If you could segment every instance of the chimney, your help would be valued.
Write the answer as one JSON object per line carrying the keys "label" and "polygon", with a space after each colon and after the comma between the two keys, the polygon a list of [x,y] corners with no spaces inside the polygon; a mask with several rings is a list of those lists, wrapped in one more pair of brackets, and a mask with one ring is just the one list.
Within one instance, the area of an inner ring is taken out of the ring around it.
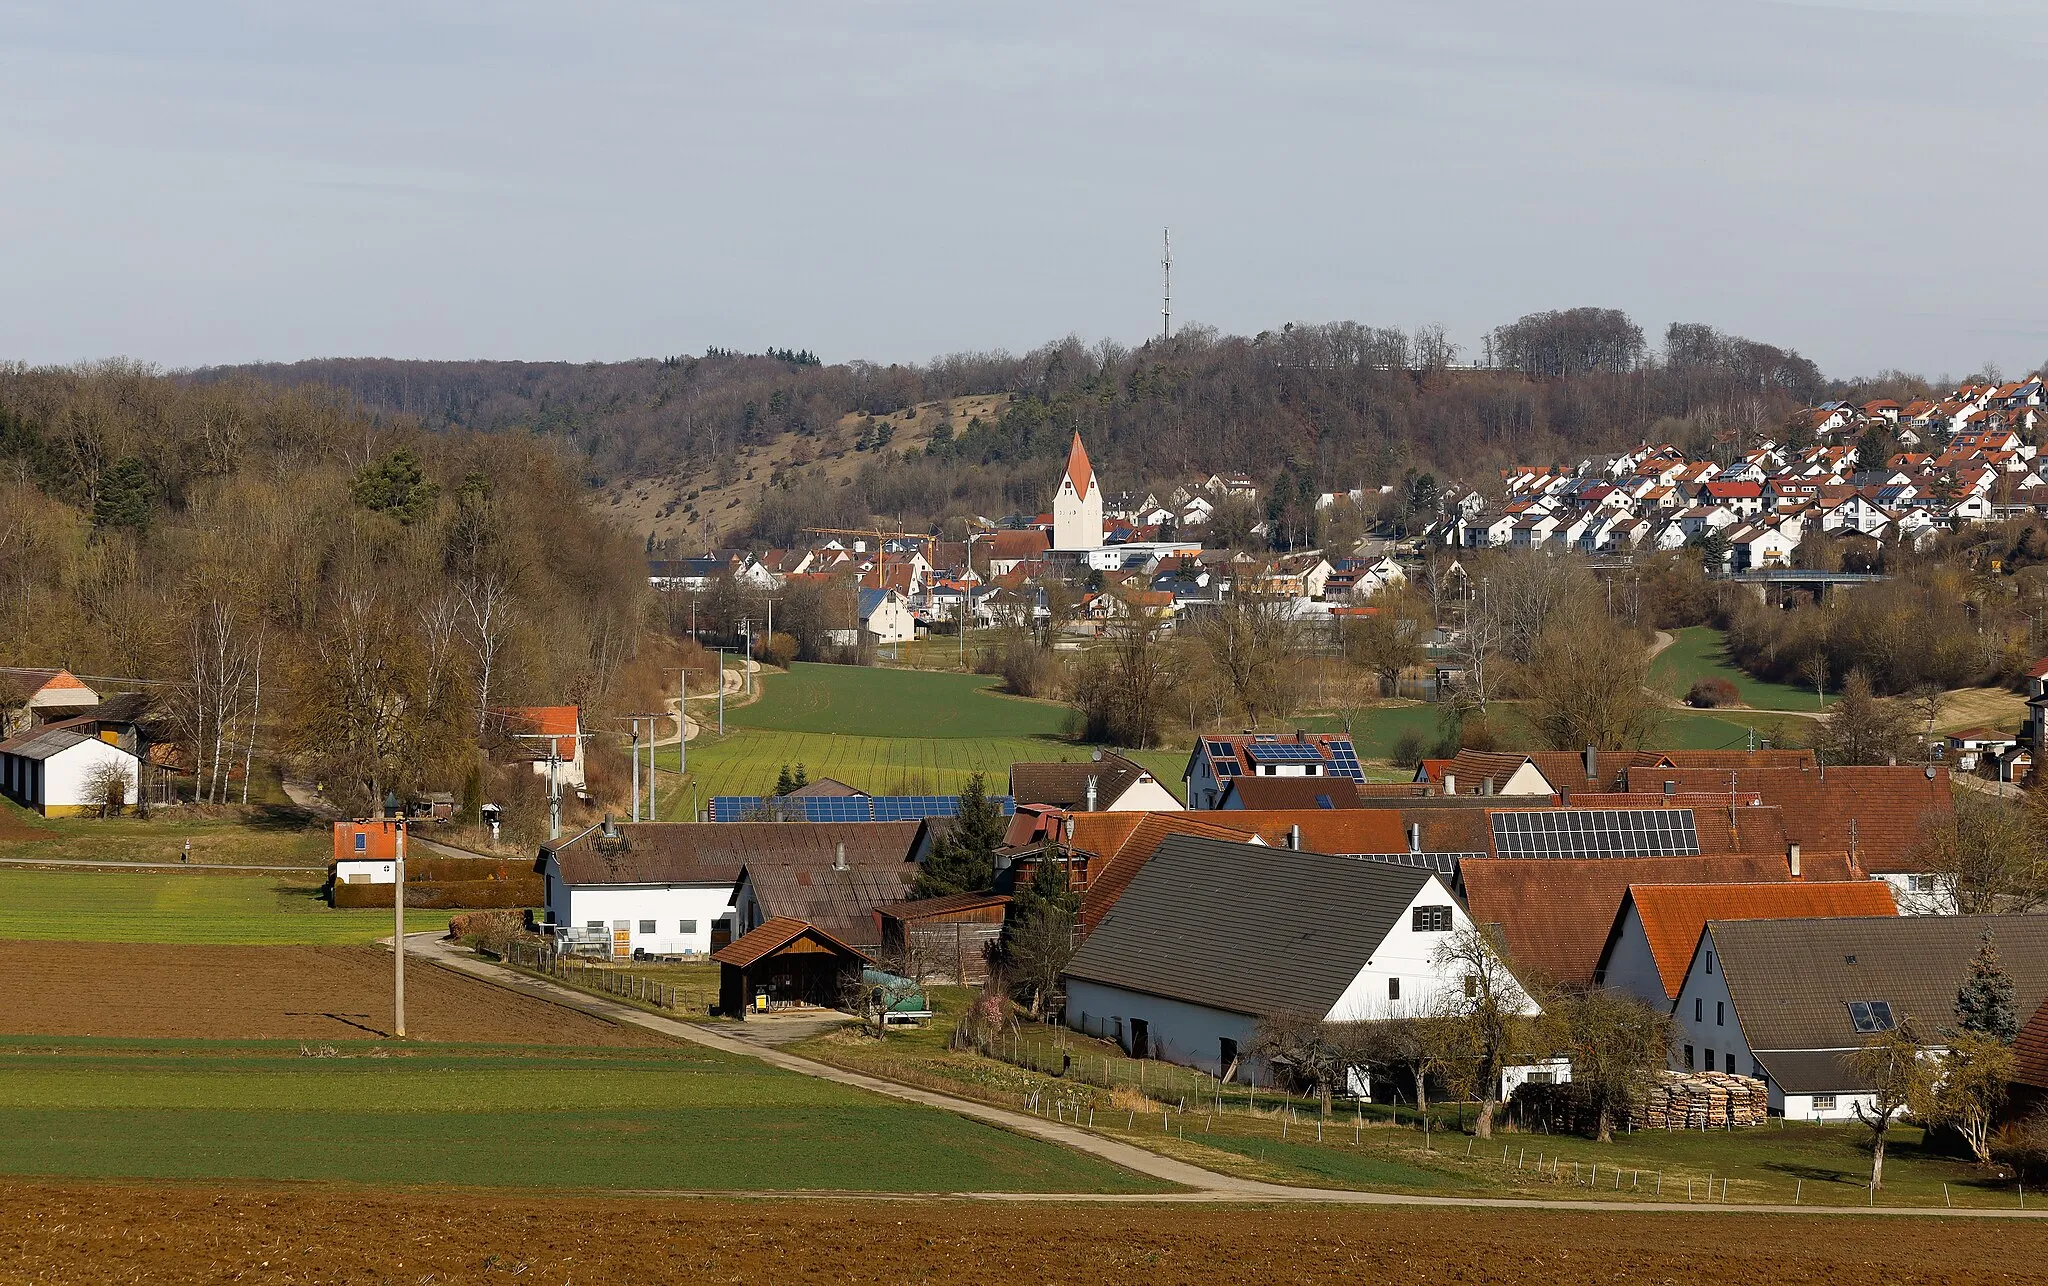
{"label": "chimney", "polygon": [[1063,827],[1065,840],[1069,843],[1072,843],[1074,832],[1074,820],[1070,813],[1064,820]]}
{"label": "chimney", "polygon": [[1481,793],[1486,796],[1491,796],[1495,793],[1493,780],[1490,776],[1483,779]]}
{"label": "chimney", "polygon": [[1443,795],[1453,797],[1456,793],[1456,775],[1446,771],[1443,778]]}
{"label": "chimney", "polygon": [[1789,873],[1793,879],[1802,879],[1801,845],[1797,842],[1790,842],[1787,849],[1787,857]]}
{"label": "chimney", "polygon": [[1584,756],[1584,762],[1585,774],[1588,780],[1597,784],[1599,780],[1597,747],[1590,744],[1585,747]]}
{"label": "chimney", "polygon": [[1086,804],[1085,811],[1092,812],[1097,811],[1098,793],[1098,780],[1096,776],[1090,775],[1086,780]]}
{"label": "chimney", "polygon": [[601,833],[605,838],[616,838],[619,832],[613,816],[608,811],[603,818]]}
{"label": "chimney", "polygon": [[1410,822],[1409,827],[1409,853],[1421,853],[1420,826],[1419,822]]}
{"label": "chimney", "polygon": [[1301,847],[1301,840],[1300,827],[1297,823],[1290,826],[1287,842],[1287,846],[1290,850],[1299,851]]}
{"label": "chimney", "polygon": [[1098,746],[1093,749],[1091,756],[1092,762],[1101,762],[1103,755],[1102,748]]}
{"label": "chimney", "polygon": [[832,870],[844,872],[849,869],[845,858],[845,846],[843,841],[837,844],[835,850],[835,857]]}

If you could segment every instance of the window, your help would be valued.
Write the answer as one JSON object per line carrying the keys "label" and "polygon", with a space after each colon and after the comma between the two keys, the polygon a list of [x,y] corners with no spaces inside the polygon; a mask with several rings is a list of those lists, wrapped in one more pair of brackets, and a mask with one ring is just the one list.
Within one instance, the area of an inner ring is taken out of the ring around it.
{"label": "window", "polygon": [[1705,1048],[1703,1051],[1704,1063],[1704,1070],[1710,1072],[1715,1070],[1715,1051],[1711,1048]]}
{"label": "window", "polygon": [[353,835],[354,844],[354,848],[357,853],[365,853],[367,849],[367,833],[359,831]]}
{"label": "window", "polygon": [[1686,1044],[1683,1049],[1683,1058],[1685,1069],[1689,1071],[1694,1069],[1695,1061],[1694,1047],[1690,1044]]}
{"label": "window", "polygon": [[1714,972],[1714,954],[1712,950],[1708,950],[1705,955],[1705,973],[1711,976]]}
{"label": "window", "polygon": [[656,921],[652,920],[639,920],[639,932],[644,935],[653,935],[656,931]]}
{"label": "window", "polygon": [[604,922],[600,920],[587,921],[586,929],[592,932],[602,932],[605,927]]}
{"label": "window", "polygon": [[1703,1022],[1703,1007],[1704,1003],[1703,998],[1696,997],[1695,1002],[1695,1022]]}
{"label": "window", "polygon": [[1837,1096],[1833,1094],[1817,1094],[1812,1097],[1812,1107],[1815,1112],[1830,1112],[1836,1110],[1837,1102]]}
{"label": "window", "polygon": [[1475,975],[1467,974],[1463,980],[1464,995],[1468,998],[1472,998],[1478,996],[1478,979]]}
{"label": "window", "polygon": [[1716,1006],[1716,1025],[1721,1026],[1725,1025],[1725,1002],[1717,1001]]}
{"label": "window", "polygon": [[688,935],[694,935],[697,931],[697,921],[693,919],[688,919],[679,921],[679,928],[681,934]]}
{"label": "window", "polygon": [[1916,874],[1908,876],[1908,886],[1910,891],[1916,893],[1932,893],[1936,891],[1936,877],[1930,874]]}
{"label": "window", "polygon": [[1439,933],[1452,931],[1452,908],[1447,905],[1415,906],[1412,911],[1412,931],[1420,933]]}
{"label": "window", "polygon": [[1388,979],[1388,1001],[1398,1001],[1401,997],[1401,983],[1399,977]]}
{"label": "window", "polygon": [[1893,1030],[1896,1025],[1889,1002],[1880,1000],[1847,1002],[1853,1029],[1857,1034],[1873,1034]]}

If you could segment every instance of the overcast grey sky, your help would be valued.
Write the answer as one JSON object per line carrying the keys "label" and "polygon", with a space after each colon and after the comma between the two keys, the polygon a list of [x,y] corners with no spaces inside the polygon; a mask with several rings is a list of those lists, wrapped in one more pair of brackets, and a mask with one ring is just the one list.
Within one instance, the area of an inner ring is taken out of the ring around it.
{"label": "overcast grey sky", "polygon": [[1654,335],[1670,320],[1700,321],[1805,351],[1833,375],[1895,367],[1959,375],[1990,359],[2012,372],[2047,359],[2040,72],[2048,52],[2048,3],[2031,0],[1877,0],[1795,4],[1721,0],[1356,0],[1298,4],[917,0],[710,4],[617,0],[351,0],[341,3],[0,3],[0,360],[51,362],[120,355],[171,365],[343,355],[603,359],[779,344],[889,362],[972,348],[1024,349],[1069,332],[1136,343],[1158,328],[1160,226],[1174,228],[1174,318],[1246,333],[1292,320],[1444,325],[1471,351],[1486,328],[1536,309],[1591,304],[1625,308]]}

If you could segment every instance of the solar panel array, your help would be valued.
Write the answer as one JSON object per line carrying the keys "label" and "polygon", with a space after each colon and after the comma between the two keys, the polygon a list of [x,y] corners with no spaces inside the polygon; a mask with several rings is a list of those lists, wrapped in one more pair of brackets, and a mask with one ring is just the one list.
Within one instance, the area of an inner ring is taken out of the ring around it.
{"label": "solar panel array", "polygon": [[1281,743],[1254,742],[1244,746],[1245,755],[1255,763],[1309,763],[1320,762],[1323,756],[1316,745],[1295,742]]}
{"label": "solar panel array", "polygon": [[[773,820],[821,822],[857,822],[919,820],[930,817],[950,817],[958,815],[959,799],[952,795],[927,795],[919,796],[857,796],[835,797],[721,796],[711,799],[710,819],[714,822]],[[1006,817],[1015,814],[1014,796],[992,796],[989,801],[997,805]]]}
{"label": "solar panel array", "polygon": [[1207,740],[1206,745],[1216,777],[1223,778],[1238,776],[1238,765],[1231,742],[1218,740]]}
{"label": "solar panel array", "polygon": [[1331,769],[1332,775],[1350,778],[1355,781],[1364,782],[1365,776],[1353,743],[1348,739],[1333,739],[1325,743],[1331,753]]}
{"label": "solar panel array", "polygon": [[1557,858],[1691,856],[1701,853],[1694,816],[1691,809],[1600,810],[1588,809],[1493,813],[1492,820],[1496,854],[1503,858]]}
{"label": "solar panel array", "polygon": [[1450,881],[1456,880],[1461,859],[1465,857],[1485,857],[1483,854],[1431,853],[1402,852],[1382,854],[1348,854],[1342,855],[1353,859],[1391,865],[1413,867],[1428,870]]}

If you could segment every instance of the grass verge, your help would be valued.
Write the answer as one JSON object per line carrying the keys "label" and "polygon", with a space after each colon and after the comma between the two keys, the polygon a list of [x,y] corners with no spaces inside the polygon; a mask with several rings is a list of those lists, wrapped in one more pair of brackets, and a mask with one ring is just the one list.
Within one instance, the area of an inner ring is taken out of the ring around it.
{"label": "grass verge", "polygon": [[[332,945],[369,943],[390,935],[393,915],[388,910],[334,910],[319,897],[318,877],[255,873],[113,870],[44,870],[0,866],[0,907],[6,907],[5,936],[13,939],[225,945]],[[446,929],[449,911],[407,911],[408,932]]]}

